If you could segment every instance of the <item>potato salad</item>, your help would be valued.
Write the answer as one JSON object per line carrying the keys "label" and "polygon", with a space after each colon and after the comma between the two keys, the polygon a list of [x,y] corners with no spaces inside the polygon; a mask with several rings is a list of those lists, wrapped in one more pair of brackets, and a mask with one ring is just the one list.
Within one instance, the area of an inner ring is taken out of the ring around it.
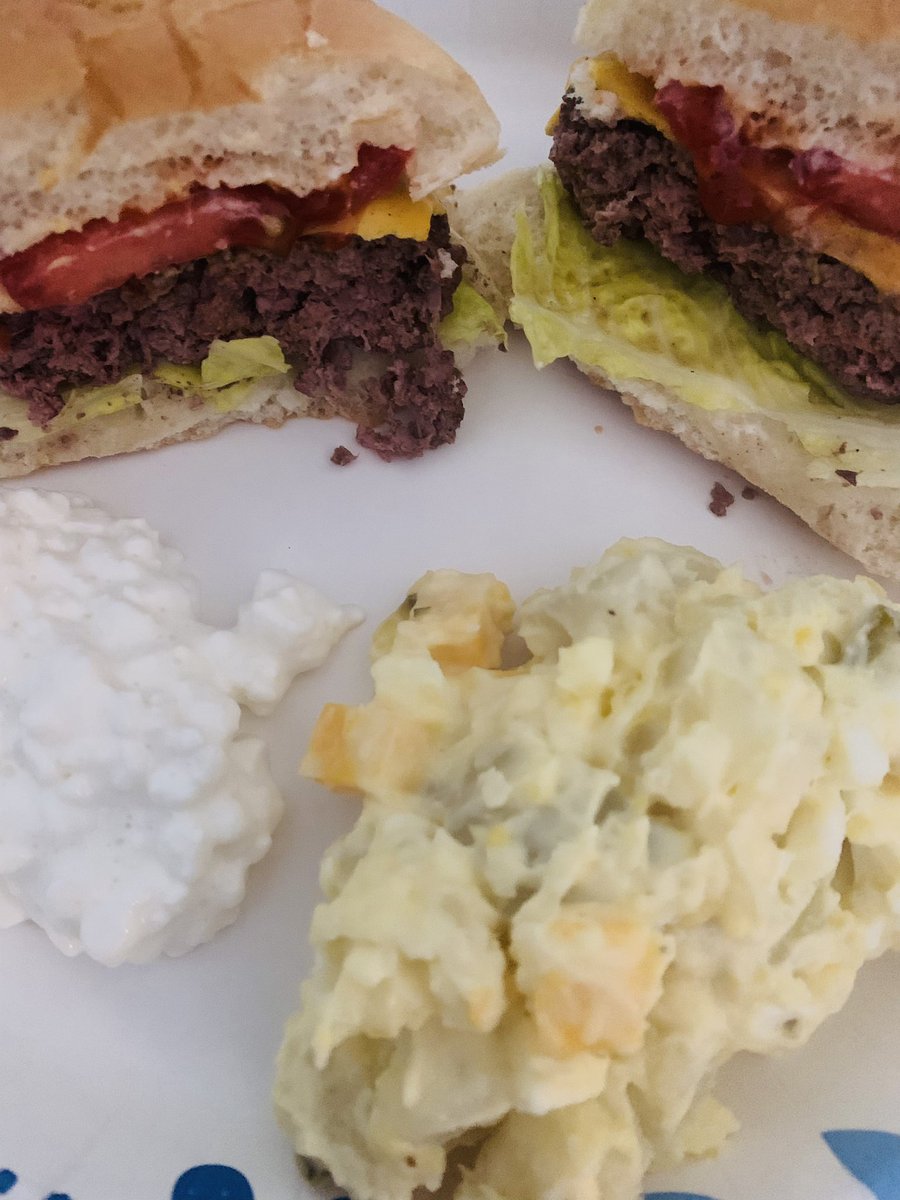
{"label": "potato salad", "polygon": [[699,552],[650,541],[624,541],[563,586],[535,594],[518,608],[494,577],[435,572],[420,580],[374,642],[374,699],[359,707],[327,706],[305,759],[305,772],[334,788],[359,792],[364,808],[353,830],[328,853],[321,873],[325,899],[314,915],[315,967],[286,1031],[278,1068],[276,1105],[300,1155],[321,1165],[357,1200],[407,1200],[417,1187],[446,1184],[459,1200],[636,1200],[646,1170],[716,1151],[737,1123],[713,1093],[717,1069],[737,1051],[778,1052],[800,1044],[845,1001],[860,965],[898,941],[900,915],[900,612],[873,581],[812,578],[767,592]]}

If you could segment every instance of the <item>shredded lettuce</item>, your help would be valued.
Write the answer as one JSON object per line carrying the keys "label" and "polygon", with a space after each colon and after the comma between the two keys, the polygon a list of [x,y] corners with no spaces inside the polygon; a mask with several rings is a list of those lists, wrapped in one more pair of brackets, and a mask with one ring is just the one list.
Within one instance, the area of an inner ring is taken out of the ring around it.
{"label": "shredded lettuce", "polygon": [[260,337],[237,339],[230,341],[215,340],[200,368],[204,388],[210,389],[221,388],[235,383],[253,380],[277,374],[286,374],[290,369],[279,343],[274,337],[266,335]]}
{"label": "shredded lettuce", "polygon": [[[50,427],[53,431],[64,430],[101,417],[105,417],[136,406],[142,402],[142,376],[136,373],[125,377],[116,383],[93,388],[81,387],[69,390],[63,409],[52,419]],[[27,405],[18,399],[2,397],[0,401],[0,426],[16,430],[16,445],[33,442],[44,436],[44,429],[28,420]]]}
{"label": "shredded lettuce", "polygon": [[471,284],[463,279],[454,293],[452,312],[441,322],[440,335],[443,346],[452,350],[478,348],[482,346],[505,344],[506,338],[503,321],[490,304]]}
{"label": "shredded lettuce", "polygon": [[279,343],[273,336],[265,335],[261,337],[213,341],[207,356],[198,367],[164,363],[155,369],[154,375],[169,386],[178,390],[199,392],[210,405],[221,412],[231,411],[243,402],[257,380],[275,375],[286,374],[290,369]]}
{"label": "shredded lettuce", "polygon": [[814,459],[810,475],[831,475],[836,468],[852,466],[861,484],[900,486],[900,410],[856,400],[816,365],[792,349],[780,333],[756,329],[739,315],[721,286],[701,276],[687,276],[644,242],[621,241],[610,248],[599,246],[584,229],[555,172],[546,171],[540,181],[543,215],[543,229],[535,230],[521,212],[512,253],[513,297],[509,313],[525,332],[538,368],[564,357],[601,369],[619,388],[631,379],[664,385],[684,401],[707,410],[764,413],[787,424]]}
{"label": "shredded lettuce", "polygon": [[67,424],[112,414],[140,403],[142,399],[142,378],[140,374],[132,374],[113,384],[92,388],[75,388],[69,393],[65,406],[56,419],[57,424]]}
{"label": "shredded lettuce", "polygon": [[169,362],[162,362],[153,372],[154,376],[173,389],[180,391],[191,391],[201,389],[203,381],[200,368],[196,366],[174,364]]}

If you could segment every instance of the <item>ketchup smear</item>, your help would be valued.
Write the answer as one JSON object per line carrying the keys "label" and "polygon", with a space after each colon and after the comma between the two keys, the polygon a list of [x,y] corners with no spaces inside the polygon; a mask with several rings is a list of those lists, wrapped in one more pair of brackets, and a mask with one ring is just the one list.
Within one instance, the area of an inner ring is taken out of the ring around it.
{"label": "ketchup smear", "polygon": [[672,80],[656,92],[655,103],[667,119],[678,142],[691,153],[698,173],[700,199],[708,215],[719,224],[737,224],[768,220],[774,215],[770,192],[790,196],[800,205],[827,206],[862,227],[895,238],[900,237],[900,174],[865,170],[827,150],[813,149],[797,153],[785,148],[761,148],[747,144],[727,107],[724,88],[684,84]]}
{"label": "ketchup smear", "polygon": [[185,198],[167,203],[150,213],[126,209],[115,222],[104,218],[89,221],[81,231],[52,234],[23,251],[0,260],[0,282],[14,302],[25,311],[64,305],[75,305],[129,280],[234,247],[253,247],[284,255],[299,236],[312,227],[330,224],[360,210],[374,198],[391,192],[399,182],[412,151],[361,145],[356,167],[335,184],[302,197],[269,185],[209,188],[197,187]]}

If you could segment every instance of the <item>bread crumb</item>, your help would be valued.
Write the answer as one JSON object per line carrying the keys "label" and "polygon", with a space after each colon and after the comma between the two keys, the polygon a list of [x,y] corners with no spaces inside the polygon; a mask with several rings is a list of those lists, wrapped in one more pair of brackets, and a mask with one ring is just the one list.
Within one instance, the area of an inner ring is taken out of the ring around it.
{"label": "bread crumb", "polygon": [[855,487],[857,483],[858,472],[851,470],[839,469],[834,472],[837,476],[842,478],[848,484]]}
{"label": "bread crumb", "polygon": [[594,426],[594,432],[598,434],[602,434],[604,429],[602,425],[599,424]]}
{"label": "bread crumb", "polygon": [[734,503],[735,497],[720,482],[716,481],[713,486],[710,493],[710,502],[708,506],[710,512],[717,517],[724,517],[729,507]]}
{"label": "bread crumb", "polygon": [[331,462],[339,466],[345,466],[356,460],[358,456],[349,450],[346,446],[341,445],[336,447],[331,456]]}

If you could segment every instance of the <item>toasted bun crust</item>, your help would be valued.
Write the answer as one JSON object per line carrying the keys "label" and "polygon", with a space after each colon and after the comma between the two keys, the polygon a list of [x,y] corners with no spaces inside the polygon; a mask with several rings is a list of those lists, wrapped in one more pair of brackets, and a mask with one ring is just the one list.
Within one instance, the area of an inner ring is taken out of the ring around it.
{"label": "toasted bun crust", "polygon": [[760,144],[805,149],[820,146],[873,169],[897,169],[900,158],[900,7],[895,0],[743,0],[588,0],[579,21],[578,38],[590,53],[611,52],[659,84],[672,80],[724,87],[738,116],[743,117],[751,134]]}
{"label": "toasted bun crust", "polygon": [[427,38],[369,0],[57,0],[0,0],[0,255],[15,253],[54,231],[81,227],[91,217],[116,217],[125,206],[151,209],[197,182],[210,186],[272,182],[302,195],[328,184],[354,167],[361,142],[415,150],[409,169],[411,192],[416,199],[497,157],[498,124],[472,77]]}
{"label": "toasted bun crust", "polygon": [[[826,479],[809,479],[813,457],[784,423],[763,414],[705,411],[660,386],[631,378],[613,379],[594,367],[575,362],[597,385],[617,391],[640,423],[674,434],[692,450],[734,469],[755,486],[777,498],[826,539],[876,573],[900,582],[900,488],[855,486],[835,474]],[[537,171],[517,169],[476,188],[458,191],[450,214],[481,274],[490,281],[491,294],[502,296],[506,309],[512,294],[510,252],[516,234],[518,214],[523,213],[535,230],[542,228],[542,212]]]}

